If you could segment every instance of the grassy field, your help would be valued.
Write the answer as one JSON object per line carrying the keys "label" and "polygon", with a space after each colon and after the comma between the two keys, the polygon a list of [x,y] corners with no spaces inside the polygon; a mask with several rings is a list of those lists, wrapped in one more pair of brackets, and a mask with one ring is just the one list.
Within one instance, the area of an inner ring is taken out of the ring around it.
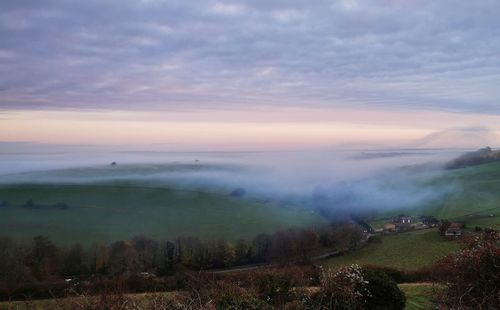
{"label": "grassy field", "polygon": [[[0,207],[0,234],[25,239],[41,234],[60,243],[80,242],[87,243],[98,241],[112,241],[129,238],[135,235],[142,234],[157,238],[174,238],[180,235],[198,236],[204,238],[215,238],[223,236],[229,239],[248,237],[264,232],[270,232],[295,226],[302,226],[323,221],[320,217],[308,210],[290,206],[278,206],[271,203],[264,203],[249,199],[235,198],[221,194],[162,188],[152,188],[137,186],[91,185],[16,185],[14,186],[0,186],[0,201],[5,200],[9,202],[8,206]],[[70,207],[66,210],[58,209],[52,206],[59,202],[64,202]],[[31,198],[40,208],[28,208],[23,206]]]}
{"label": "grassy field", "polygon": [[405,293],[406,297],[406,310],[425,310],[432,309],[436,308],[436,307],[432,300],[433,295],[438,288],[436,284],[428,283],[409,283],[407,284],[398,284],[399,288]]}
{"label": "grassy field", "polygon": [[456,189],[451,192],[444,200],[441,207],[437,210],[436,215],[440,218],[447,218],[464,221],[470,226],[476,226],[500,228],[500,162],[450,171],[440,182],[445,182],[456,186]]}
{"label": "grassy field", "polygon": [[453,241],[449,241],[440,236],[436,229],[423,230],[384,236],[381,243],[372,243],[356,251],[346,255],[329,259],[326,263],[326,265],[335,267],[353,264],[367,264],[385,266],[408,270],[413,270],[430,265],[441,257],[454,252],[458,249],[458,244]]}

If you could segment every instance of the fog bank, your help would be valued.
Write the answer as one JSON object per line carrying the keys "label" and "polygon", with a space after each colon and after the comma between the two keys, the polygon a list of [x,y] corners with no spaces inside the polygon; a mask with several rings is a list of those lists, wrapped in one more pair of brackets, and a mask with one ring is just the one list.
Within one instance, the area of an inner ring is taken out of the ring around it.
{"label": "fog bank", "polygon": [[[289,196],[309,198],[320,192],[333,207],[339,205],[356,208],[376,207],[381,208],[412,207],[438,198],[451,189],[424,186],[425,182],[440,175],[444,163],[461,153],[458,149],[426,149],[348,150],[344,149],[267,152],[178,152],[107,150],[102,148],[53,146],[45,148],[37,153],[31,152],[28,147],[21,151],[0,153],[0,184],[30,183],[100,184],[114,182],[138,183],[147,186],[159,186],[229,192],[236,188],[244,188],[248,196],[283,197]],[[415,166],[419,169],[404,169]]]}

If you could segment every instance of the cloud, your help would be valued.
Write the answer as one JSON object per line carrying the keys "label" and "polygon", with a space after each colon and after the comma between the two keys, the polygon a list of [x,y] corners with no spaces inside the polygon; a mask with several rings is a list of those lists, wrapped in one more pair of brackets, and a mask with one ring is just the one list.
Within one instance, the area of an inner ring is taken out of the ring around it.
{"label": "cloud", "polygon": [[[500,9],[500,2],[493,0],[465,1],[330,1],[282,0],[276,1],[254,0],[224,2],[218,1],[97,1],[71,2],[55,0],[41,2],[7,0],[0,2],[0,109],[63,109],[154,110],[218,108],[222,109],[250,106],[312,106],[321,107],[342,106],[399,109],[434,109],[465,113],[471,112],[500,114],[500,58],[500,20],[496,14]],[[263,74],[267,68],[277,68],[270,74]]]}
{"label": "cloud", "polygon": [[245,8],[244,6],[235,4],[231,4],[218,2],[211,7],[211,11],[217,14],[226,15],[238,15],[244,12]]}
{"label": "cloud", "polygon": [[274,70],[274,68],[270,67],[266,67],[268,68],[263,68],[258,74],[261,76],[267,76],[272,74]]}

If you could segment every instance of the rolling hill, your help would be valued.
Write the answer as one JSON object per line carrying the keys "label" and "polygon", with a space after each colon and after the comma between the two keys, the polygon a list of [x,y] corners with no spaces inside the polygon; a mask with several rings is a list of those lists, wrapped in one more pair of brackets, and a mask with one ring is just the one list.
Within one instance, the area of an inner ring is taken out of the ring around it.
{"label": "rolling hill", "polygon": [[18,184],[0,186],[0,234],[23,239],[29,239],[36,235],[44,235],[59,243],[84,242],[106,242],[130,238],[135,235],[147,235],[158,239],[173,238],[181,235],[208,238],[217,238],[222,237],[235,240],[239,238],[250,237],[263,232],[270,232],[295,226],[303,226],[323,221],[320,216],[308,210],[292,206],[284,206],[270,202],[266,203],[249,198],[236,198],[229,195],[191,190],[184,190],[133,185],[86,184],[82,185],[54,184],[50,185],[42,184],[29,185]]}

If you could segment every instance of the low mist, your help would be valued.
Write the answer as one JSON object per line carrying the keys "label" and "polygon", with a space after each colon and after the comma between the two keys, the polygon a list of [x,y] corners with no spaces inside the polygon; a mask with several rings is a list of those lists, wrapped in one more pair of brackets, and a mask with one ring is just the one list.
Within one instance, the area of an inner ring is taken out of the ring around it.
{"label": "low mist", "polygon": [[254,197],[298,199],[322,198],[327,207],[368,208],[401,208],[417,206],[437,199],[449,191],[450,187],[425,186],[425,183],[443,173],[443,164],[463,152],[456,149],[426,149],[348,150],[342,149],[269,152],[192,152],[132,151],[85,147],[46,146],[36,153],[25,145],[21,152],[0,152],[0,183],[96,184],[123,182],[139,183],[146,186],[192,189],[228,193],[237,188],[243,188],[247,196]]}

